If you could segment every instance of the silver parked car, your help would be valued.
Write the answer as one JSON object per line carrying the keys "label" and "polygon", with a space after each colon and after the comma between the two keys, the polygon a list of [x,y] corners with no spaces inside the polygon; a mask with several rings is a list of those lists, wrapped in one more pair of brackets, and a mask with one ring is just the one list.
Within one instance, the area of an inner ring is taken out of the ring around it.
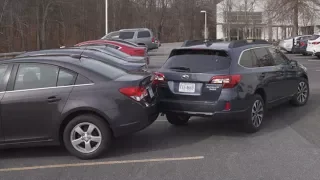
{"label": "silver parked car", "polygon": [[158,42],[157,44],[156,39],[153,34],[153,33],[150,29],[144,28],[141,28],[137,29],[123,29],[119,31],[119,39],[121,39],[135,43],[139,45],[144,45],[148,47],[148,50],[158,49]]}

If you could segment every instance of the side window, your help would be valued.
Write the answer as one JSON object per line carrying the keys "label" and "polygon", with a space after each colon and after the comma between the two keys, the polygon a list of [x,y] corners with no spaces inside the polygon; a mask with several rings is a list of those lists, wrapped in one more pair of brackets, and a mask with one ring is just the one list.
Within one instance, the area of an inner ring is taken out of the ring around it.
{"label": "side window", "polygon": [[253,55],[251,51],[252,50],[246,50],[248,51],[244,51],[242,54],[240,61],[240,65],[244,66],[245,67],[250,68],[254,67],[253,59]]}
{"label": "side window", "polygon": [[8,67],[8,65],[0,65],[0,85],[3,81],[3,79],[5,74]]}
{"label": "side window", "polygon": [[70,71],[64,69],[60,69],[58,79],[57,86],[63,86],[74,85],[76,77],[76,74]]}
{"label": "side window", "polygon": [[253,50],[253,51],[257,58],[257,65],[255,66],[260,67],[273,66],[275,65],[273,61],[273,59],[270,55],[266,48],[257,48]]}
{"label": "side window", "polygon": [[135,32],[120,32],[119,37],[121,39],[133,39]]}
{"label": "side window", "polygon": [[274,60],[275,65],[286,64],[288,61],[286,57],[278,50],[274,48],[268,48],[269,51],[271,55]]}
{"label": "side window", "polygon": [[141,38],[146,38],[151,37],[151,35],[149,31],[139,31],[138,34],[138,36],[136,37]]}
{"label": "side window", "polygon": [[33,63],[28,63],[24,64],[20,64],[16,77],[14,86],[14,90],[32,89],[37,88],[55,87],[56,85],[58,73],[59,68],[57,66],[41,64]]}
{"label": "side window", "polygon": [[93,83],[90,81],[90,80],[83,76],[79,74],[78,75],[76,81],[76,85],[87,84]]}

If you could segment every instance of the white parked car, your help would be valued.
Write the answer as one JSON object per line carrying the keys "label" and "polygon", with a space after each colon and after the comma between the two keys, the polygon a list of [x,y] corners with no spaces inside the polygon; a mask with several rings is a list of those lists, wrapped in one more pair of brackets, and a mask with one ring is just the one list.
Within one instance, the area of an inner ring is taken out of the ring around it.
{"label": "white parked car", "polygon": [[[284,50],[289,53],[294,53],[294,47],[298,46],[298,42],[299,38],[304,37],[303,35],[298,36],[292,37],[291,37],[280,41],[279,45],[282,50]],[[305,36],[309,36],[310,35],[305,35]]]}
{"label": "white parked car", "polygon": [[320,33],[316,33],[318,34],[314,34],[308,41],[307,48],[307,50],[306,50],[308,54],[311,54],[317,56],[319,59],[320,57]]}

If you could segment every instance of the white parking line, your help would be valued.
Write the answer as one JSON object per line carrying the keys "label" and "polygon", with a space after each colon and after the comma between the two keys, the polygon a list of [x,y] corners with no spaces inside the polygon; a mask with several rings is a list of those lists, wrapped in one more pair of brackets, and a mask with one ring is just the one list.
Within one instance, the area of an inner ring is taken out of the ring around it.
{"label": "white parking line", "polygon": [[49,165],[39,166],[24,167],[18,168],[8,168],[0,169],[0,172],[4,172],[21,171],[33,170],[46,169],[60,168],[75,167],[91,166],[106,165],[124,164],[135,163],[139,163],[158,162],[179,161],[193,160],[197,160],[204,159],[204,156],[196,156],[192,157],[188,157],[172,158],[167,158],[149,159],[133,160],[115,161],[95,162],[84,163],[66,164]]}

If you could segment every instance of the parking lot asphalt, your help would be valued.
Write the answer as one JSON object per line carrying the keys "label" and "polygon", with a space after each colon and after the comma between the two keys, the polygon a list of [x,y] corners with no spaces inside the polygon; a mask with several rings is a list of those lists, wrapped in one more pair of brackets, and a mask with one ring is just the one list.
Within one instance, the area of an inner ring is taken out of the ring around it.
{"label": "parking lot asphalt", "polygon": [[[100,159],[92,161],[81,161],[70,155],[62,147],[46,147],[4,150],[0,151],[0,180],[123,180],[127,179],[134,180],[143,180],[147,179],[158,180],[227,180],[268,180],[272,179],[277,180],[319,180],[320,174],[320,61],[315,58],[296,55],[287,55],[292,59],[297,60],[308,68],[311,95],[307,106],[297,108],[286,104],[268,112],[264,125],[261,131],[255,134],[244,134],[237,123],[217,121],[205,118],[193,118],[187,126],[181,127],[173,127],[162,117],[146,129],[135,134],[117,139],[108,153]],[[151,56],[151,66],[154,71],[166,60],[166,54]]]}

